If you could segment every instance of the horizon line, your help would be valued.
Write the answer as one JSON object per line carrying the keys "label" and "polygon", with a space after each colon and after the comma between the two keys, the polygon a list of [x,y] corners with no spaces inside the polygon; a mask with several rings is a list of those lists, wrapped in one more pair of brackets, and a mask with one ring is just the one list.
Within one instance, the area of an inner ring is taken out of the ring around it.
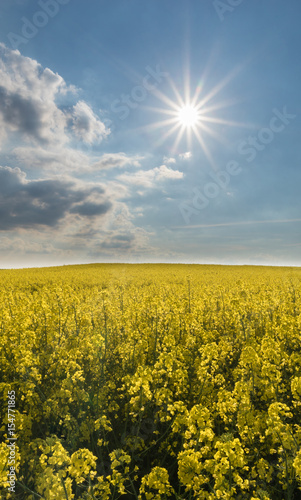
{"label": "horizon line", "polygon": [[274,267],[297,268],[301,268],[301,264],[274,264],[258,263],[254,264],[248,263],[209,263],[187,262],[92,262],[88,263],[61,264],[45,265],[39,265],[23,267],[9,267],[4,268],[0,267],[0,271],[20,270],[31,269],[49,269],[59,267],[67,267],[99,265],[176,265],[212,266],[237,267]]}

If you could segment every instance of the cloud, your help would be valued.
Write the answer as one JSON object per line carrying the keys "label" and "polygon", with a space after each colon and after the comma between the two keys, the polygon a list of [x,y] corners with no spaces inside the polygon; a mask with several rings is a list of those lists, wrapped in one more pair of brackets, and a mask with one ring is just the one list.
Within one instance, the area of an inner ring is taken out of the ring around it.
{"label": "cloud", "polygon": [[71,172],[81,171],[84,172],[88,171],[91,163],[91,158],[82,151],[65,146],[53,148],[45,148],[37,146],[36,147],[26,146],[19,146],[12,151],[15,158],[21,166],[32,170],[33,169],[47,171],[54,173]]}
{"label": "cloud", "polygon": [[154,168],[156,180],[178,179],[179,179],[183,178],[184,174],[178,170],[174,170],[165,166],[166,165],[162,165],[162,166]]}
{"label": "cloud", "polygon": [[76,205],[70,209],[70,213],[78,214],[82,216],[89,217],[91,217],[101,215],[107,213],[111,205],[111,204],[107,202],[105,203],[99,204],[91,202],[85,202],[78,205]]}
{"label": "cloud", "polygon": [[9,132],[18,134],[18,139],[44,146],[65,144],[69,142],[72,133],[78,138],[88,143],[99,142],[111,132],[96,116],[88,105],[83,101],[76,102],[71,110],[58,105],[57,101],[63,102],[63,96],[69,93],[76,94],[75,86],[68,86],[62,77],[48,68],[43,68],[38,62],[31,58],[22,56],[18,50],[11,50],[0,42],[0,144],[6,140]]}
{"label": "cloud", "polygon": [[2,237],[0,241],[0,252],[19,254],[23,255],[26,254],[42,254],[51,255],[63,252],[54,247],[51,243],[47,242],[29,241],[18,237],[14,238]]}
{"label": "cloud", "polygon": [[164,164],[176,163],[176,159],[172,157],[168,157],[164,156],[163,160]]}
{"label": "cloud", "polygon": [[106,198],[104,190],[100,185],[77,185],[73,179],[56,179],[26,180],[25,174],[18,168],[0,167],[0,231],[8,231],[19,228],[28,229],[43,227],[56,227],[63,219],[72,214],[82,217],[91,217],[104,215],[111,209],[112,203]]}
{"label": "cloud", "polygon": [[79,101],[73,108],[71,115],[72,125],[72,129],[75,134],[77,138],[89,144],[101,142],[106,136],[110,134],[110,129],[106,128],[105,124],[98,119],[88,104],[83,101]]}
{"label": "cloud", "polygon": [[[6,158],[13,163],[9,166],[0,166],[0,228],[1,236],[0,253],[3,260],[9,255],[16,257],[27,255],[25,261],[34,264],[47,255],[54,259],[77,258],[81,260],[86,258],[111,259],[143,257],[156,250],[149,244],[152,233],[135,224],[137,217],[143,215],[143,208],[128,207],[124,200],[130,197],[133,186],[138,185],[154,189],[161,184],[182,178],[184,174],[178,170],[170,168],[177,158],[166,158],[162,166],[142,171],[143,156],[121,152],[97,154],[93,148],[93,144],[102,142],[111,132],[85,101],[76,99],[76,88],[67,85],[61,76],[42,66],[35,60],[21,55],[19,51],[13,51],[0,44],[0,142],[9,141]],[[106,187],[94,179],[98,177],[107,178]]]}
{"label": "cloud", "polygon": [[100,227],[97,220],[93,220],[87,219],[86,224],[83,219],[80,224],[76,224],[70,225],[64,235],[60,237],[61,246],[65,244],[75,254],[88,256],[94,259],[104,258],[115,261],[123,257],[129,258],[133,255],[144,255],[153,250],[149,242],[149,238],[152,233],[134,224],[133,220],[135,216],[124,202],[117,201],[108,214]]}
{"label": "cloud", "polygon": [[147,254],[154,249],[149,245],[149,238],[150,234],[142,228],[136,227],[133,224],[130,229],[126,230],[116,228],[114,231],[108,231],[93,241],[89,249],[90,255],[115,257],[119,258],[126,255],[128,259],[132,255],[134,256]]}
{"label": "cloud", "polygon": [[121,152],[119,153],[112,153],[104,154],[98,162],[93,163],[92,168],[94,170],[101,169],[99,170],[105,169],[122,168],[128,165],[132,165],[136,167],[140,167],[140,162],[144,157],[136,155],[137,156],[127,156],[125,153]]}
{"label": "cloud", "polygon": [[135,240],[135,236],[133,233],[125,234],[127,233],[122,233],[120,234],[116,234],[110,237],[101,243],[101,248],[108,249],[129,249],[132,247]]}
{"label": "cloud", "polygon": [[66,140],[64,132],[66,124],[66,118],[64,114],[55,103],[55,98],[60,94],[75,90],[67,86],[62,77],[54,73],[49,68],[43,69],[35,60],[23,56],[17,51],[10,50],[0,43],[0,139],[5,139],[7,132],[19,132],[26,140],[30,139],[39,143],[61,142]]}
{"label": "cloud", "polygon": [[119,175],[117,179],[123,182],[128,183],[134,185],[139,185],[143,186],[147,188],[152,188],[156,187],[156,183],[168,180],[175,180],[183,178],[184,174],[178,170],[174,170],[170,168],[165,165],[161,165],[160,167],[156,167],[150,170],[140,170],[134,173],[127,173]]}
{"label": "cloud", "polygon": [[40,142],[46,142],[46,138],[43,134],[43,116],[44,112],[43,108],[43,104],[36,100],[27,98],[17,93],[10,92],[2,86],[0,85],[0,106],[2,133],[4,135],[4,129],[12,131],[19,131],[26,137],[31,137]]}
{"label": "cloud", "polygon": [[182,160],[190,159],[192,157],[192,153],[190,152],[186,152],[182,154],[179,154],[179,158]]}
{"label": "cloud", "polygon": [[79,173],[89,173],[117,168],[123,168],[128,165],[138,167],[143,157],[137,155],[129,156],[122,152],[118,153],[108,153],[98,157],[89,155],[79,149],[73,149],[70,147],[64,146],[53,148],[49,148],[25,146],[21,146],[13,149],[13,155],[20,165],[20,168],[26,167],[26,168],[46,171],[54,173],[70,172]]}

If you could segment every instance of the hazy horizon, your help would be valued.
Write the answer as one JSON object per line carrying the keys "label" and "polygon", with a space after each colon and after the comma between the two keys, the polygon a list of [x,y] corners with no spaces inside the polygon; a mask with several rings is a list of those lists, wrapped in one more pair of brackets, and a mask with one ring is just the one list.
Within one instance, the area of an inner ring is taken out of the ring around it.
{"label": "hazy horizon", "polygon": [[92,262],[90,263],[83,263],[68,264],[45,266],[38,266],[18,267],[14,267],[0,268],[0,271],[11,270],[41,269],[48,269],[60,267],[71,267],[101,265],[109,265],[107,264],[124,266],[129,265],[163,265],[180,266],[184,265],[191,266],[208,266],[231,267],[266,267],[270,268],[277,267],[292,268],[296,269],[301,267],[301,266],[278,265],[260,264],[229,264],[207,263],[181,262],[98,262],[94,263]]}

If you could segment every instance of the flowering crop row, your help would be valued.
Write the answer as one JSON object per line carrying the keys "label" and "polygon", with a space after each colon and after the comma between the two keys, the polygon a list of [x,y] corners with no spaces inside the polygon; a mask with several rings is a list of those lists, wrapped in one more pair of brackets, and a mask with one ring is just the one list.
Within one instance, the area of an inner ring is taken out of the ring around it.
{"label": "flowering crop row", "polygon": [[[0,407],[1,411],[0,478],[1,498],[61,500],[82,499],[190,500],[209,499],[292,500],[301,496],[301,268],[233,267],[185,265],[142,265],[102,264],[56,268],[1,271],[0,305],[1,349]],[[9,420],[6,394],[14,392],[14,468],[15,492],[9,490]]]}

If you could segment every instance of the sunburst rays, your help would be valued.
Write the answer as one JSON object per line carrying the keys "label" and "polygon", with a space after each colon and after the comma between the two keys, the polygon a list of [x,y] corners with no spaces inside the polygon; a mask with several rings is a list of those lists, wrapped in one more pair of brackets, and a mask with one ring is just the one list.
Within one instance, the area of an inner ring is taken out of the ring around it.
{"label": "sunburst rays", "polygon": [[158,89],[154,91],[155,96],[161,101],[163,106],[151,107],[147,107],[148,110],[161,115],[161,119],[145,126],[143,129],[150,132],[160,132],[160,136],[154,143],[155,148],[159,147],[165,143],[168,139],[174,138],[172,145],[169,149],[173,153],[177,152],[181,142],[186,138],[186,145],[190,150],[194,139],[199,144],[207,159],[213,168],[216,168],[213,159],[212,154],[209,149],[209,143],[208,136],[213,138],[225,147],[229,147],[223,133],[220,130],[220,126],[242,127],[247,128],[254,128],[248,124],[235,121],[218,116],[219,111],[238,103],[238,99],[225,99],[217,101],[217,97],[221,92],[237,75],[243,66],[239,66],[221,80],[207,93],[204,92],[204,79],[201,80],[196,87],[193,95],[191,97],[191,91],[190,74],[184,74],[184,83],[182,93],[172,79],[168,78],[170,87],[174,97],[163,92]]}

